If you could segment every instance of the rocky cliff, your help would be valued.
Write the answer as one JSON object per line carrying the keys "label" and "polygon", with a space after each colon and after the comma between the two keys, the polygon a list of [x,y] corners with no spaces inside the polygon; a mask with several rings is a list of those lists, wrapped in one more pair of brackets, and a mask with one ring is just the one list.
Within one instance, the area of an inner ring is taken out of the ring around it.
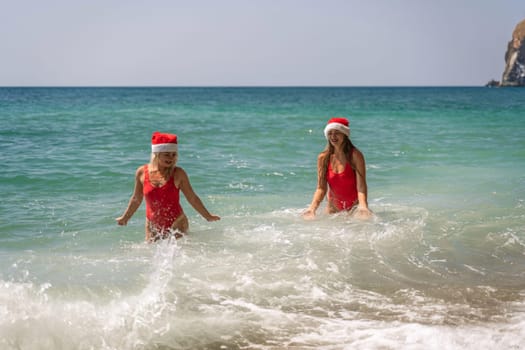
{"label": "rocky cliff", "polygon": [[505,55],[505,61],[506,63],[500,86],[525,86],[525,19],[518,24],[513,32],[511,41],[509,41]]}

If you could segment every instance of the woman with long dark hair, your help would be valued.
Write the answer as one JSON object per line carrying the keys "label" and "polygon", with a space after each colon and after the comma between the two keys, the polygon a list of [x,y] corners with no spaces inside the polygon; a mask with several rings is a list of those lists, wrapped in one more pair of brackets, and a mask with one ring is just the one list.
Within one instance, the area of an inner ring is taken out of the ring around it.
{"label": "woman with long dark hair", "polygon": [[318,183],[310,207],[302,214],[306,218],[314,218],[317,210],[327,193],[328,197],[327,212],[331,214],[343,211],[348,211],[359,217],[366,218],[372,214],[368,207],[365,159],[361,151],[353,145],[350,139],[349,121],[345,118],[337,117],[329,120],[324,130],[325,136],[328,142],[324,151],[319,154],[317,163]]}

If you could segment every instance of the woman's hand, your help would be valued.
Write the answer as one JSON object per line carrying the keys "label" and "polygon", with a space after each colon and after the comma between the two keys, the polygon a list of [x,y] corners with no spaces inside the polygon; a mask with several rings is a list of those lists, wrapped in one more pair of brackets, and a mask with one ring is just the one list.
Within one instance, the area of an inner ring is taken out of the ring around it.
{"label": "woman's hand", "polygon": [[205,219],[209,222],[216,221],[220,220],[220,217],[216,215],[211,214]]}
{"label": "woman's hand", "polygon": [[129,219],[130,218],[128,218],[124,215],[115,219],[118,225],[121,226],[126,226]]}
{"label": "woman's hand", "polygon": [[303,218],[307,220],[313,220],[315,217],[316,216],[315,211],[309,208],[310,209],[305,210],[302,214]]}
{"label": "woman's hand", "polygon": [[350,214],[351,216],[358,219],[365,220],[370,218],[374,215],[367,207],[363,207],[357,206]]}

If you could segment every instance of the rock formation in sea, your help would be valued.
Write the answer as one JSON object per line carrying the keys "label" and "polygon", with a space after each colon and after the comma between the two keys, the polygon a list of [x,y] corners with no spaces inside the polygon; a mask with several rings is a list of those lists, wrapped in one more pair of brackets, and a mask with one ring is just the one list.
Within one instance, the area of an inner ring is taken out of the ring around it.
{"label": "rock formation in sea", "polygon": [[505,61],[506,63],[502,78],[500,85],[503,86],[525,86],[525,19],[518,24],[513,32],[511,41],[509,41],[505,55]]}

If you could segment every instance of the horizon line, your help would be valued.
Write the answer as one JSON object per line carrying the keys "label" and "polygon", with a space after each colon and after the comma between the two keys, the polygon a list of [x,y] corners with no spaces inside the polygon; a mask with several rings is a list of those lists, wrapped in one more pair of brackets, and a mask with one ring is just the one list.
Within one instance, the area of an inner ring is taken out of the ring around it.
{"label": "horizon line", "polygon": [[451,88],[455,87],[459,88],[474,87],[486,87],[486,85],[0,85],[0,88],[434,88],[443,87]]}

